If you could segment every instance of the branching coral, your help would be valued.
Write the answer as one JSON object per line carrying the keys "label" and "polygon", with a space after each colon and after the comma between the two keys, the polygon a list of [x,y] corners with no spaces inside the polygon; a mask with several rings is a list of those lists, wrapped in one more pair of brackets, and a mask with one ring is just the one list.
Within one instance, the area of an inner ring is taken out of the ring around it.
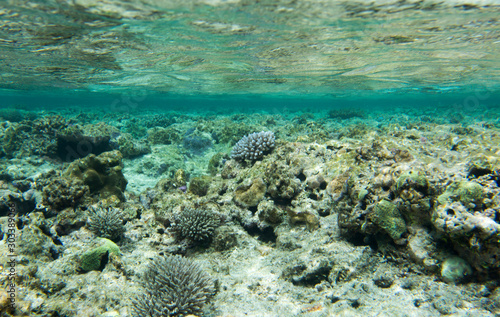
{"label": "branching coral", "polygon": [[233,148],[231,154],[231,158],[237,160],[249,160],[254,161],[263,157],[263,155],[271,151],[275,146],[275,137],[273,132],[266,132],[262,131],[257,133],[252,133],[242,138]]}
{"label": "branching coral", "polygon": [[174,230],[179,238],[184,239],[186,238],[194,242],[202,242],[209,241],[212,237],[214,231],[221,223],[220,215],[211,211],[199,210],[186,210],[176,217],[175,221]]}

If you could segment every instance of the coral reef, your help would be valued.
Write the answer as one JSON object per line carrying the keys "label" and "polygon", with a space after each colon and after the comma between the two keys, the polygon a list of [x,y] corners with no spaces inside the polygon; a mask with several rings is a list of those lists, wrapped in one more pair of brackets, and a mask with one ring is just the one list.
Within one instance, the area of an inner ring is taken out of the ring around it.
{"label": "coral reef", "polygon": [[[482,122],[471,123],[465,115],[458,126],[449,125],[447,119],[367,113],[365,117],[342,121],[328,117],[326,108],[323,113],[294,112],[275,115],[270,114],[189,116],[164,119],[146,126],[150,114],[108,114],[104,116],[80,114],[75,118],[62,120],[38,118],[39,122],[63,123],[55,134],[73,129],[83,136],[98,135],[90,130],[102,127],[114,150],[123,139],[139,144],[150,126],[149,154],[123,158],[120,149],[67,162],[35,156],[19,159],[25,145],[13,144],[13,153],[0,158],[0,263],[8,262],[8,221],[16,225],[18,261],[16,283],[24,288],[17,294],[20,305],[9,315],[119,316],[252,315],[257,316],[370,315],[375,309],[378,314],[398,315],[404,306],[408,315],[470,314],[489,317],[499,313],[500,303],[498,292],[500,195],[500,134]],[[261,160],[230,159],[228,153],[242,132],[272,129],[281,139]],[[205,136],[213,142],[202,156],[182,143],[187,130],[187,136]],[[168,130],[176,135],[171,141],[155,139],[154,129]],[[3,127],[23,125],[23,121],[3,123]],[[13,207],[17,209],[13,221],[7,215]],[[9,283],[5,275],[1,275],[0,286]],[[123,133],[129,129],[137,129],[135,134]],[[104,125],[95,124],[98,119],[108,122]],[[154,259],[148,269],[146,259]],[[203,271],[194,263],[203,263]]]}
{"label": "coral reef", "polygon": [[132,315],[136,317],[148,316],[155,317],[178,317],[190,315],[201,315],[203,307],[206,303],[215,293],[213,282],[209,276],[196,264],[188,259],[178,255],[169,255],[162,258],[155,258],[150,264],[141,281],[144,289],[135,299]]}

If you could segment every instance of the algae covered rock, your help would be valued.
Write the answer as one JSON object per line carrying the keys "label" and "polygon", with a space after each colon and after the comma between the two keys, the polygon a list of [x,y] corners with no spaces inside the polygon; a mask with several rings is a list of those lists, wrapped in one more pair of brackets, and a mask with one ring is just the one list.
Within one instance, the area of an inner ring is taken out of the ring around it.
{"label": "algae covered rock", "polygon": [[234,228],[230,226],[221,226],[216,228],[213,235],[213,239],[212,244],[213,248],[217,251],[223,251],[232,249],[238,245],[238,234]]}
{"label": "algae covered rock", "polygon": [[110,142],[112,135],[120,135],[119,130],[115,127],[102,122],[94,124],[90,124],[82,126],[76,125],[69,125],[57,133],[58,156],[63,160],[69,162],[85,157],[90,154],[98,155],[104,152],[111,151],[113,146]]}
{"label": "algae covered rock", "polygon": [[117,149],[121,152],[123,156],[131,158],[146,154],[151,152],[151,147],[147,144],[142,143],[134,140],[132,136],[127,133],[121,134],[112,134],[110,142],[112,148]]}
{"label": "algae covered rock", "polygon": [[267,187],[262,178],[255,178],[254,180],[248,181],[244,184],[239,186],[234,193],[234,198],[235,203],[245,208],[257,206],[264,197],[266,193]]}
{"label": "algae covered rock", "polygon": [[64,177],[59,177],[54,173],[48,173],[37,182],[37,188],[40,188],[42,195],[42,204],[48,209],[49,215],[67,208],[75,208],[79,203],[89,192],[89,187],[80,179]]}
{"label": "algae covered rock", "polygon": [[212,183],[212,178],[209,176],[204,175],[199,177],[194,177],[191,181],[189,185],[189,191],[196,195],[201,196],[205,196],[207,193],[211,183]]}
{"label": "algae covered rock", "polygon": [[333,267],[332,261],[328,258],[324,256],[317,256],[317,255],[307,260],[299,260],[284,269],[282,273],[282,277],[286,279],[291,281],[294,285],[309,286],[313,286],[318,284],[324,281],[328,281],[328,278]]}
{"label": "algae covered rock", "polygon": [[112,255],[118,256],[120,254],[120,250],[118,246],[112,241],[108,239],[103,238],[99,238],[100,246],[94,248],[82,254],[80,258],[80,267],[82,271],[103,270]]}
{"label": "algae covered rock", "polygon": [[495,170],[500,168],[500,160],[498,156],[494,156],[482,154],[479,154],[473,158],[469,161],[467,165],[467,169],[468,177],[480,177],[491,173]]}
{"label": "algae covered rock", "polygon": [[476,208],[481,206],[484,195],[482,185],[478,183],[470,181],[461,181],[459,182],[455,182],[449,185],[446,189],[446,191],[437,198],[438,202],[443,205],[451,202],[458,201],[467,207],[472,207],[472,209]]}
{"label": "algae covered rock", "polygon": [[411,197],[409,193],[405,193],[405,191],[415,191],[423,193],[426,193],[429,186],[428,180],[422,172],[418,171],[407,171],[398,177],[395,183],[395,191],[400,194]]}
{"label": "algae covered rock", "polygon": [[398,177],[393,186],[393,190],[397,197],[395,201],[402,216],[407,220],[410,225],[428,225],[430,221],[430,212],[432,204],[432,197],[431,195],[432,189],[424,173],[420,171],[411,170],[403,173]]}
{"label": "algae covered rock", "polygon": [[123,201],[126,200],[123,193],[127,185],[127,181],[122,172],[123,166],[121,153],[118,151],[109,151],[101,154],[97,156],[92,154],[82,159],[72,162],[65,172],[64,176],[81,180],[84,184],[88,186],[91,194],[97,194],[102,198],[106,198],[114,195]]}
{"label": "algae covered rock", "polygon": [[215,176],[221,169],[224,164],[225,160],[228,158],[227,154],[220,152],[212,156],[208,164],[208,172],[209,172],[211,176]]}
{"label": "algae covered rock", "polygon": [[164,144],[166,145],[179,142],[181,138],[178,131],[174,128],[172,127],[164,128],[157,127],[150,129],[146,132],[148,133],[147,139],[150,144]]}
{"label": "algae covered rock", "polygon": [[68,127],[69,123],[66,119],[59,115],[51,115],[38,118],[34,120],[27,120],[20,122],[5,122],[0,125],[0,156],[15,157],[21,158],[32,155],[45,156],[64,159],[60,154],[61,146],[58,141],[58,136],[61,131]]}
{"label": "algae covered rock", "polygon": [[187,185],[187,177],[186,173],[184,169],[179,169],[175,172],[174,177],[172,183],[172,185],[176,188],[178,188],[183,187]]}
{"label": "algae covered rock", "polygon": [[275,205],[275,203],[271,200],[262,200],[258,205],[257,209],[257,213],[259,220],[273,225],[281,223],[284,219],[286,215],[285,211]]}
{"label": "algae covered rock", "polygon": [[311,205],[315,204],[310,200],[305,200],[300,203],[295,201],[291,203],[295,208],[288,208],[287,213],[289,217],[289,220],[291,224],[301,223],[305,223],[308,230],[311,231],[316,230],[320,225],[320,220],[319,215],[315,208]]}
{"label": "algae covered rock", "polygon": [[19,238],[18,237],[19,251],[20,253],[37,259],[43,261],[50,261],[54,259],[54,256],[58,254],[58,247],[54,243],[52,239],[48,236],[37,226],[33,224],[29,224],[24,227],[21,231]]}
{"label": "algae covered rock", "polygon": [[267,193],[276,201],[290,201],[302,192],[303,189],[300,181],[292,172],[290,167],[282,162],[273,162],[267,166],[264,175],[264,181],[268,186]]}

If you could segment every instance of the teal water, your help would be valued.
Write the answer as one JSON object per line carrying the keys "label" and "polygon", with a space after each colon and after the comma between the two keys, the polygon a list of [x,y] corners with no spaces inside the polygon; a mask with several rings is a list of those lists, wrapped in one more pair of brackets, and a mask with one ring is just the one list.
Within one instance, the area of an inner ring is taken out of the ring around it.
{"label": "teal water", "polygon": [[360,109],[368,113],[379,113],[383,114],[402,113],[417,116],[427,114],[445,119],[450,113],[459,114],[473,118],[490,120],[500,125],[500,93],[483,89],[468,93],[444,93],[440,94],[419,92],[415,93],[374,93],[348,97],[320,96],[308,95],[286,96],[261,94],[215,95],[172,95],[159,93],[149,94],[142,91],[130,91],[130,94],[113,94],[86,92],[64,94],[53,94],[49,92],[11,93],[2,95],[2,109],[15,109],[40,112],[49,111],[71,115],[87,111],[96,113],[131,114],[141,116],[148,114],[170,112],[198,115],[202,116],[211,114],[225,116],[241,113],[259,113],[281,115],[295,115],[299,113],[314,113],[324,117],[328,111],[338,109]]}
{"label": "teal water", "polygon": [[486,1],[387,1],[279,1],[213,0],[169,1],[139,0],[127,1],[111,0],[103,1],[87,0],[39,1],[9,0],[2,2],[0,13],[0,94],[16,91],[20,93],[44,91],[40,98],[63,95],[76,91],[86,97],[95,93],[126,95],[142,94],[151,95],[161,94],[181,96],[255,95],[369,98],[373,95],[388,96],[421,93],[425,95],[446,94],[451,96],[499,91],[500,65],[498,2],[494,0]]}

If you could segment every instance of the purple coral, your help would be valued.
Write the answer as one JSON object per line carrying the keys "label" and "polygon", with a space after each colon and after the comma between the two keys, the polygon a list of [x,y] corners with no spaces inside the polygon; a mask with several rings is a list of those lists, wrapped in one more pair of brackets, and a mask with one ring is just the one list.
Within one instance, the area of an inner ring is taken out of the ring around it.
{"label": "purple coral", "polygon": [[233,148],[231,154],[231,158],[237,160],[249,160],[253,161],[262,158],[264,154],[269,153],[275,146],[275,137],[273,132],[255,132],[243,137]]}

